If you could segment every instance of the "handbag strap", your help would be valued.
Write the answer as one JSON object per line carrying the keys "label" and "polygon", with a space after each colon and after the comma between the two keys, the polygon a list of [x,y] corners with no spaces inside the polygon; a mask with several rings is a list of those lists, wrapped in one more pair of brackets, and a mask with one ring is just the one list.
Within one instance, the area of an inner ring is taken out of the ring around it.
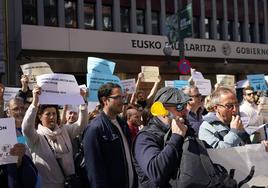
{"label": "handbag strap", "polygon": [[[57,162],[64,177],[66,177],[65,173],[64,172],[63,168],[58,158],[55,157],[55,158]],[[50,144],[46,136],[44,134],[44,137],[48,144],[50,148],[53,153],[54,154],[55,154],[55,150],[53,148]]]}

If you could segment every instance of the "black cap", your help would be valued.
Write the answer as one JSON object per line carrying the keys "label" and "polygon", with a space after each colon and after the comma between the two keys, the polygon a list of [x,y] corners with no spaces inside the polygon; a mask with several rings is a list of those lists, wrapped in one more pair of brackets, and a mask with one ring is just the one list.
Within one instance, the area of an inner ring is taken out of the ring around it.
{"label": "black cap", "polygon": [[175,88],[169,87],[164,87],[159,90],[158,91],[155,96],[154,101],[154,102],[158,101],[164,104],[184,104],[188,102],[188,101],[192,99],[187,95],[182,92],[182,91]]}

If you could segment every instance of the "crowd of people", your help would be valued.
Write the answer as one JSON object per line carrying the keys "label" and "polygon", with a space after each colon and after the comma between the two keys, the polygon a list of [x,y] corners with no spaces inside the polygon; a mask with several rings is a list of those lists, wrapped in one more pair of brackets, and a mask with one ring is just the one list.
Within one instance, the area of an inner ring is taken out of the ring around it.
{"label": "crowd of people", "polygon": [[[208,96],[202,96],[197,87],[193,83],[181,89],[170,87],[160,87],[161,77],[156,80],[148,95],[140,87],[143,73],[139,73],[136,85],[136,92],[129,96],[118,84],[112,83],[103,84],[98,91],[99,105],[92,111],[88,113],[87,100],[87,91],[81,89],[80,93],[86,102],[78,106],[67,105],[62,107],[57,105],[45,104],[39,105],[39,97],[42,93],[42,88],[36,85],[30,90],[28,86],[29,81],[26,75],[21,76],[21,88],[15,98],[10,99],[4,108],[3,99],[5,86],[0,83],[0,112],[1,118],[14,117],[17,136],[24,136],[27,143],[16,143],[10,151],[11,155],[19,156],[16,164],[10,164],[0,165],[0,186],[14,188],[25,187],[29,188],[34,187],[54,188],[73,187],[65,182],[68,177],[76,178],[75,157],[83,145],[85,171],[89,187],[94,188],[133,188],[137,187],[148,188],[191,187],[224,187],[221,181],[215,181],[208,177],[206,168],[201,167],[202,163],[200,158],[201,154],[207,156],[206,148],[227,148],[255,143],[263,143],[268,151],[267,133],[265,127],[253,133],[249,131],[250,126],[258,126],[268,122],[268,117],[264,117],[260,112],[259,102],[255,97],[257,93],[252,87],[248,86],[243,89],[243,101],[239,103],[234,88],[219,86]],[[152,114],[150,108],[158,101],[164,113]],[[187,164],[188,156],[186,152],[196,155],[190,168]],[[248,119],[246,124],[241,120]],[[203,174],[195,176],[196,172]]]}

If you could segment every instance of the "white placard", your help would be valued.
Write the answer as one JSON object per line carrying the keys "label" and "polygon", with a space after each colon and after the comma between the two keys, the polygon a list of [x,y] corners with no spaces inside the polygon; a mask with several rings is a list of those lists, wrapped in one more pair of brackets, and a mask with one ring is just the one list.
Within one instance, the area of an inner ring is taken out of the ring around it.
{"label": "white placard", "polygon": [[15,119],[13,118],[1,118],[0,121],[0,165],[12,163],[16,163],[18,158],[17,156],[11,156],[9,152],[12,147],[17,143],[17,139],[15,125]]}
{"label": "white placard", "polygon": [[250,144],[250,145],[221,149],[208,149],[208,152],[213,162],[223,165],[228,171],[231,169],[235,169],[235,178],[238,182],[244,179],[249,173],[252,166],[255,166],[255,171],[253,179],[244,186],[242,187],[248,187],[253,185],[258,186],[268,186],[268,153],[266,152],[263,144]]}
{"label": "white placard", "polygon": [[247,80],[241,80],[236,83],[236,88],[244,88],[248,86],[249,86],[249,81]]}
{"label": "white placard", "polygon": [[198,89],[200,94],[203,96],[207,96],[211,94],[211,89],[212,89],[211,85],[211,81],[207,79],[195,79],[194,82],[195,80],[195,84]]}
{"label": "white placard", "polygon": [[134,78],[132,79],[121,80],[121,83],[125,92],[127,92],[127,94],[131,94],[135,92],[135,80]]}
{"label": "white placard", "polygon": [[141,71],[144,75],[141,81],[144,82],[156,82],[158,80],[159,72],[159,67],[155,66],[141,66]]}
{"label": "white placard", "polygon": [[36,84],[36,76],[44,74],[54,73],[53,72],[50,67],[50,65],[45,62],[34,62],[36,63],[32,63],[21,65],[21,67],[23,74],[28,76],[29,80],[29,85],[28,85],[30,89],[32,89],[34,84]]}
{"label": "white placard", "polygon": [[39,99],[39,103],[42,104],[52,104],[63,105],[67,104],[76,105],[82,104],[85,102],[80,94],[80,89],[78,85],[74,76],[73,75],[65,74],[57,74],[51,73],[53,74],[47,74],[41,75],[36,77],[37,83],[42,89],[42,92]]}
{"label": "white placard", "polygon": [[165,87],[173,87],[174,89],[174,81],[165,81],[164,84],[165,82]]}
{"label": "white placard", "polygon": [[196,71],[192,71],[191,75],[192,73],[192,78],[194,81],[197,80],[204,79],[204,78],[201,72]]}
{"label": "white placard", "polygon": [[234,75],[216,75],[216,77],[217,83],[221,85],[222,86],[230,87],[234,87],[235,83],[235,79]]}

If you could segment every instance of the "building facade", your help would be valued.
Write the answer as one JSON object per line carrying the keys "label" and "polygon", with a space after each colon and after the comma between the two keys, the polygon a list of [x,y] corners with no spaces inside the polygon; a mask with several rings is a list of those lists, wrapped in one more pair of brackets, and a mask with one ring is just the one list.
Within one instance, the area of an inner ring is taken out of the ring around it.
{"label": "building facade", "polygon": [[[166,29],[166,18],[184,8],[191,3],[193,15],[192,19],[193,27],[192,37],[184,39],[184,55],[191,62],[191,66],[201,72],[208,78],[215,82],[215,74],[235,74],[237,80],[244,79],[245,74],[268,73],[268,31],[267,0],[23,0],[19,1],[13,0],[2,0],[0,23],[4,27],[0,32],[1,37],[0,50],[1,48],[0,59],[5,66],[3,81],[11,85],[18,85],[21,72],[19,65],[32,62],[48,62],[54,72],[74,74],[80,83],[86,83],[86,71],[87,57],[91,56],[107,59],[116,62],[115,73],[122,78],[135,78],[140,71],[140,67],[144,65],[153,66],[159,66],[163,80],[178,79],[180,74],[177,67],[180,53],[178,42],[172,45],[173,51],[169,62],[162,51],[168,40],[165,35]],[[4,42],[4,38],[9,39]]]}

